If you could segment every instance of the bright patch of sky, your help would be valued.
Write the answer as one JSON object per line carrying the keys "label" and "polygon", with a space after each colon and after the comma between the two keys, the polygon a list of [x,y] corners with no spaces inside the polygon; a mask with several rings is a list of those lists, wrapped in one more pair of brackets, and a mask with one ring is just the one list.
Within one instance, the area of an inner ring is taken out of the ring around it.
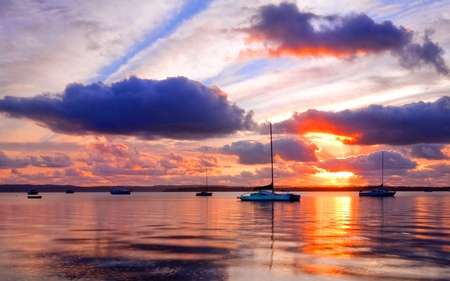
{"label": "bright patch of sky", "polygon": [[91,82],[99,81],[105,81],[109,76],[117,71],[120,67],[124,65],[141,51],[147,49],[159,39],[167,37],[171,34],[181,25],[186,21],[190,19],[202,11],[206,9],[213,0],[193,0],[184,2],[182,5],[171,18],[163,22],[161,26],[155,30],[152,30],[142,41],[138,42],[123,56],[102,69],[99,76],[91,79]]}
{"label": "bright patch of sky", "polygon": [[299,61],[285,58],[275,58],[271,59],[263,58],[258,58],[260,59],[255,59],[244,62],[239,62],[229,66],[224,69],[217,75],[213,77],[208,78],[202,81],[202,83],[209,86],[219,84],[223,87],[231,84],[235,84],[258,77],[268,72],[274,72],[279,71],[283,69],[294,67],[299,65]]}

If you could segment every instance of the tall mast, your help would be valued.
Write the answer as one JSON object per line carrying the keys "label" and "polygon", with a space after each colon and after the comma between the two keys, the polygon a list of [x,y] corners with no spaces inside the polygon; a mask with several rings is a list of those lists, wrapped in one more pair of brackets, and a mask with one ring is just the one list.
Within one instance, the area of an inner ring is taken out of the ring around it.
{"label": "tall mast", "polygon": [[273,185],[274,180],[273,171],[273,155],[272,138],[272,124],[270,123],[269,122],[270,126],[270,140],[271,156],[271,171],[272,187]]}
{"label": "tall mast", "polygon": [[384,179],[384,151],[382,151],[382,185],[383,187]]}

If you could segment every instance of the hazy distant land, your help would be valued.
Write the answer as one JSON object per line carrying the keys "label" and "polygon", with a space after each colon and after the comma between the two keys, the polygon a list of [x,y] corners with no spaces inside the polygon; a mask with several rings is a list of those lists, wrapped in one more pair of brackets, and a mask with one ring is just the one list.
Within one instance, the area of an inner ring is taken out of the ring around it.
{"label": "hazy distant land", "polygon": [[[131,189],[136,192],[193,192],[206,189],[204,185],[184,185],[180,186],[168,185],[140,186],[89,186],[59,185],[43,184],[45,185],[17,184],[4,184],[0,186],[0,192],[25,192],[29,189],[36,189],[41,192],[64,192],[67,190],[72,190],[76,192],[109,192],[109,190],[116,188],[124,188]],[[360,191],[369,187],[357,186],[329,187],[291,187],[282,186],[274,188],[277,190],[286,190],[299,192],[318,191]],[[423,191],[431,188],[432,191],[450,191],[450,187],[409,186],[386,186],[387,189],[398,191]],[[251,191],[254,187],[244,186],[208,186],[208,191],[225,192]]]}

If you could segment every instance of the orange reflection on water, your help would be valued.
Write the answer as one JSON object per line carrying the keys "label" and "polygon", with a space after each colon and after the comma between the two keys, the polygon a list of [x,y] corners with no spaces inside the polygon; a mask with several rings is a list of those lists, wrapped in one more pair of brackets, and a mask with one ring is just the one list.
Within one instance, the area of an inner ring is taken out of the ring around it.
{"label": "orange reflection on water", "polygon": [[352,228],[351,223],[355,216],[354,211],[354,197],[346,196],[337,197],[331,196],[324,196],[311,198],[313,206],[309,207],[316,210],[313,224],[304,230],[304,235],[307,241],[306,245],[303,251],[308,254],[324,257],[330,257],[349,258],[353,256],[351,249],[360,244],[360,241],[357,237],[357,230]]}

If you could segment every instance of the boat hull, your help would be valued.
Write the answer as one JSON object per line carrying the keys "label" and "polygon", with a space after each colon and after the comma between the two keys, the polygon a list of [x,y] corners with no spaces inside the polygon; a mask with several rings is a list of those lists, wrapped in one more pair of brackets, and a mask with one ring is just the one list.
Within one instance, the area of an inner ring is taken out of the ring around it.
{"label": "boat hull", "polygon": [[109,192],[113,195],[129,195],[131,194],[131,190],[125,189],[114,189]]}
{"label": "boat hull", "polygon": [[212,192],[209,192],[204,191],[196,193],[196,196],[212,196]]}
{"label": "boat hull", "polygon": [[385,190],[371,190],[369,191],[360,191],[359,194],[360,197],[392,197],[394,196],[396,192],[395,191]]}
{"label": "boat hull", "polygon": [[244,194],[239,197],[237,197],[243,201],[287,201],[291,202],[300,201],[300,195],[296,194],[288,193],[279,193],[264,191],[257,192],[259,193]]}

